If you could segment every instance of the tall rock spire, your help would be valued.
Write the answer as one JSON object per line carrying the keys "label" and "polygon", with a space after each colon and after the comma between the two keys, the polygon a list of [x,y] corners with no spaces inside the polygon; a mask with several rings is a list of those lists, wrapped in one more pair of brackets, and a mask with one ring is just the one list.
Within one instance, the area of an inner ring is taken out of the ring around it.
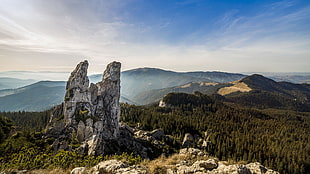
{"label": "tall rock spire", "polygon": [[63,113],[64,120],[60,120],[61,116],[51,115],[51,123],[55,122],[54,126],[47,131],[47,135],[56,138],[54,145],[55,149],[59,149],[60,146],[67,147],[63,145],[69,138],[76,138],[81,144],[79,149],[81,153],[96,154],[104,154],[106,141],[114,140],[118,138],[119,134],[119,128],[120,106],[119,102],[120,94],[120,75],[121,63],[117,62],[113,62],[107,65],[107,67],[103,75],[102,81],[95,84],[90,84],[87,75],[88,62],[86,60],[79,63],[75,69],[71,74],[67,83],[66,89],[65,100],[61,111],[53,112],[55,113]]}
{"label": "tall rock spire", "polygon": [[74,124],[76,111],[79,104],[84,103],[84,105],[88,105],[88,109],[90,109],[89,103],[90,97],[88,92],[89,82],[88,75],[87,77],[88,62],[86,59],[84,62],[80,62],[75,69],[71,74],[67,82],[66,89],[65,99],[64,104],[64,120],[66,124]]}
{"label": "tall rock spire", "polygon": [[104,126],[105,130],[113,137],[117,137],[119,131],[119,127],[120,107],[119,103],[120,93],[120,73],[121,63],[117,62],[113,62],[109,64],[108,64],[106,69],[104,72],[103,76],[102,81],[96,84],[98,88],[98,104],[96,105],[95,114],[105,116],[105,120],[106,124]]}

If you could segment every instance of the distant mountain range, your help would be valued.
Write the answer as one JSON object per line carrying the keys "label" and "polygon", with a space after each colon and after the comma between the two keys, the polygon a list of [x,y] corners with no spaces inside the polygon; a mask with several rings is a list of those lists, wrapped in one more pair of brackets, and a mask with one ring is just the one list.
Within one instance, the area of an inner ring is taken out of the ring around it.
{"label": "distant mountain range", "polygon": [[146,104],[150,104],[158,101],[162,99],[166,94],[171,93],[187,93],[191,94],[197,91],[207,94],[212,94],[216,93],[218,89],[222,87],[228,86],[230,85],[226,83],[206,82],[191,82],[178,86],[171,87],[160,89],[155,89],[141,92],[132,99],[135,101],[143,101],[145,105]]}
{"label": "distant mountain range", "polygon": [[[63,100],[65,92],[65,82],[59,81],[42,81],[21,88],[8,90],[0,90],[0,95],[3,95],[0,98],[0,111],[40,111],[48,109],[56,105],[60,104]],[[5,93],[10,95],[4,95]]]}
{"label": "distant mountain range", "polygon": [[152,68],[141,68],[122,72],[121,81],[121,92],[123,96],[129,98],[136,103],[141,104],[148,104],[148,102],[141,97],[142,93],[150,93],[147,91],[174,87],[186,84],[192,82],[228,82],[238,80],[246,76],[245,75],[232,73],[216,72],[175,72]]}
{"label": "distant mountain range", "polygon": [[[248,85],[250,89],[256,89],[247,93],[251,94],[258,88],[263,91],[269,91],[264,88],[270,88],[265,80],[258,81],[262,79],[251,80],[249,81],[246,75],[233,73],[217,72],[175,72],[152,68],[139,68],[122,72],[121,77],[121,102],[124,102],[132,104],[143,105],[157,102],[167,94],[173,92],[193,93],[195,91],[199,91],[206,94],[213,94],[218,93],[218,90],[227,87],[226,90],[236,89],[236,84],[230,83],[229,82],[240,80]],[[0,111],[16,111],[20,110],[31,111],[39,111],[47,109],[62,102],[64,95],[66,82],[62,81],[42,81],[34,83],[32,80],[23,80],[10,78],[11,82],[12,80],[16,86],[12,85],[8,87],[13,89],[6,89],[0,90]],[[299,90],[306,90],[298,87],[305,86],[307,90],[308,85],[296,85],[294,84],[281,82],[283,89],[285,86],[291,88],[294,86],[295,92],[297,96],[302,95],[297,99],[304,97]],[[238,91],[233,93],[225,96],[232,101],[240,102],[237,93],[245,94],[237,90]],[[92,83],[95,83],[101,80],[102,75],[90,75],[89,78]],[[9,81],[7,78],[0,78],[0,84],[5,84]],[[19,86],[24,83],[27,85],[23,87]],[[308,79],[305,75],[303,79]],[[272,80],[274,83],[279,84],[278,83]],[[257,81],[257,85],[253,83]],[[288,93],[289,89],[285,92]]]}
{"label": "distant mountain range", "polygon": [[33,83],[37,82],[36,80],[30,79],[21,79],[5,77],[0,77],[0,90],[4,89],[8,89],[17,88],[32,84]]}

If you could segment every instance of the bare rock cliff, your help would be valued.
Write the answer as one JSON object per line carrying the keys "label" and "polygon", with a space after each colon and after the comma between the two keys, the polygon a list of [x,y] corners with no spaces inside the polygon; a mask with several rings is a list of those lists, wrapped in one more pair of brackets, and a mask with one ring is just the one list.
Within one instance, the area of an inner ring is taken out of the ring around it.
{"label": "bare rock cliff", "polygon": [[121,64],[118,62],[113,62],[109,64],[104,72],[102,80],[95,84],[89,84],[89,80],[87,74],[88,62],[85,60],[84,62],[80,62],[70,76],[67,83],[66,89],[65,100],[61,107],[57,107],[53,113],[50,120],[49,127],[46,133],[46,137],[51,137],[56,139],[54,142],[53,146],[55,150],[63,149],[66,150],[71,150],[70,142],[72,144],[75,139],[81,145],[79,149],[80,153],[95,154],[103,154],[105,150],[105,142],[117,139],[119,135],[119,127],[120,107],[119,103],[120,93],[120,72]]}
{"label": "bare rock cliff", "polygon": [[121,154],[124,152],[133,153],[139,155],[143,158],[154,158],[166,151],[163,147],[168,143],[174,142],[160,130],[149,132],[134,129],[125,124],[119,122],[120,116],[120,71],[121,65],[118,61],[108,64],[101,81],[95,84],[89,82],[87,75],[88,62],[84,61],[79,63],[69,77],[66,88],[66,92],[63,103],[55,108],[52,112],[45,136],[45,139],[53,142],[52,146],[55,151],[64,150],[76,150],[81,154],[96,155],[115,154]]}

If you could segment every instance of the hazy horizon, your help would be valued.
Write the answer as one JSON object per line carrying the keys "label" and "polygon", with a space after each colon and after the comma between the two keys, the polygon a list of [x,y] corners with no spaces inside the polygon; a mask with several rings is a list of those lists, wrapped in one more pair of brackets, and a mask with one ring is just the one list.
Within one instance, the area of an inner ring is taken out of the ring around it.
{"label": "hazy horizon", "polygon": [[90,64],[89,72],[101,72],[109,62],[116,60],[122,62],[123,71],[140,67],[158,67],[169,70],[178,71],[213,71],[236,72],[299,72],[309,71],[310,63],[309,59],[310,51],[310,0],[287,0],[235,1],[225,0],[221,1],[201,0],[144,1],[138,0],[117,0],[113,1],[103,0],[84,1],[80,0],[56,0],[52,1],[38,0],[21,1],[17,0],[2,0],[0,8],[0,71],[62,71],[71,72],[78,62],[88,58]]}
{"label": "hazy horizon", "polygon": [[[76,67],[72,67],[72,70],[67,72],[63,72],[43,71],[0,71],[0,78],[2,77],[22,79],[31,79],[40,81],[41,80],[65,81],[69,78],[70,74],[73,70]],[[154,69],[159,69],[167,71],[180,72],[180,73],[185,72],[221,72],[234,73],[238,73],[246,75],[259,74],[266,76],[275,76],[279,75],[280,76],[289,75],[293,75],[310,76],[310,72],[237,72],[217,71],[210,71],[206,70],[206,71],[201,70],[193,71],[176,71],[165,69],[160,68],[156,68]],[[88,71],[88,76],[103,74],[103,72],[95,72],[89,73]],[[137,69],[139,68],[134,68],[132,69],[126,70],[122,70],[122,72]],[[143,68],[153,68],[151,67],[140,67]]]}

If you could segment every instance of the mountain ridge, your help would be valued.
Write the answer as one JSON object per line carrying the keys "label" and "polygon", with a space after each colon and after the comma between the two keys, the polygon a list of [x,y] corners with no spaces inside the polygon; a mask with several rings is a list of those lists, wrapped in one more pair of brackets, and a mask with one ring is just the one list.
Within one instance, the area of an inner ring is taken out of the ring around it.
{"label": "mountain ridge", "polygon": [[226,96],[227,101],[244,106],[263,108],[273,108],[290,110],[305,111],[310,111],[310,104],[309,100],[310,96],[310,84],[296,84],[288,82],[277,82],[264,76],[255,74],[247,77],[239,81],[248,85],[252,90],[246,92],[242,92],[232,93]]}
{"label": "mountain ridge", "polygon": [[28,85],[36,82],[36,80],[32,79],[23,79],[7,77],[0,77],[0,90],[7,89],[17,88],[22,87],[26,85]]}
{"label": "mountain ridge", "polygon": [[[213,71],[211,71],[176,72],[154,68],[138,68],[131,70],[123,71],[121,74],[121,102],[130,103],[128,104],[145,105],[158,101],[165,95],[171,92],[181,92],[192,93],[196,91],[199,91],[203,93],[210,94],[216,93],[220,88],[232,86],[234,84],[226,83],[229,82],[239,80],[249,83],[249,86],[255,89],[253,86],[260,86],[261,89],[265,86],[266,90],[269,88],[275,91],[283,91],[280,93],[289,92],[282,89],[283,88],[288,88],[295,91],[295,96],[301,92],[297,91],[309,89],[306,84],[300,85],[292,84],[288,82],[277,82],[273,80],[258,82],[260,78],[264,78],[264,76],[258,75],[246,76],[241,74]],[[37,85],[41,85],[41,90],[45,90],[48,95],[50,96],[54,95],[49,93],[49,87],[60,86],[64,89],[66,85],[64,81],[41,81],[16,89],[12,89],[0,90],[0,110],[5,110],[3,102],[7,101],[14,102],[10,104],[21,103],[17,96],[20,95],[26,97],[22,94],[25,89],[33,88]],[[102,79],[102,75],[93,74],[88,77],[92,83]],[[59,88],[57,92],[59,94],[63,94],[64,90]],[[12,108],[12,111],[17,111],[21,108]],[[58,101],[60,102],[63,98],[63,96],[59,96]],[[299,98],[303,98],[305,94],[300,94]],[[228,97],[237,96],[236,94],[233,94]],[[210,85],[211,83],[218,83],[215,85]],[[48,108],[47,102],[44,108]],[[219,83],[215,81],[225,82],[223,83]],[[31,94],[35,96],[35,91]],[[270,84],[271,85],[266,87],[266,84]],[[28,90],[28,95],[31,95]],[[1,98],[6,97],[5,100]],[[14,100],[9,98],[16,98]],[[26,107],[25,110],[29,110]],[[291,94],[286,94],[291,96]]]}

